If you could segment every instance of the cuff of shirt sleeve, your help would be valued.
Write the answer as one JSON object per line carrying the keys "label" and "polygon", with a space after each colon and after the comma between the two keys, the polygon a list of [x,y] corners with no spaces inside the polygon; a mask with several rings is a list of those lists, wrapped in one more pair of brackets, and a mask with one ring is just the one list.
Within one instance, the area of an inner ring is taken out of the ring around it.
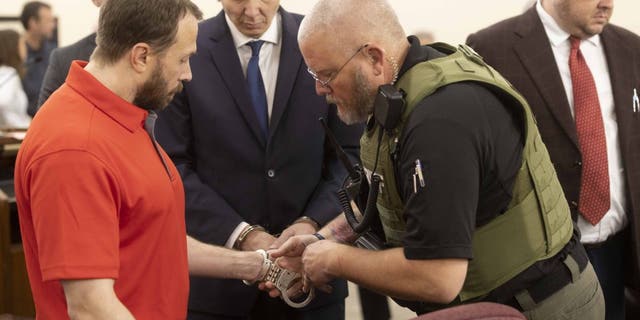
{"label": "cuff of shirt sleeve", "polygon": [[249,224],[245,222],[241,222],[234,230],[229,237],[225,244],[225,248],[233,249],[238,237],[241,233]]}

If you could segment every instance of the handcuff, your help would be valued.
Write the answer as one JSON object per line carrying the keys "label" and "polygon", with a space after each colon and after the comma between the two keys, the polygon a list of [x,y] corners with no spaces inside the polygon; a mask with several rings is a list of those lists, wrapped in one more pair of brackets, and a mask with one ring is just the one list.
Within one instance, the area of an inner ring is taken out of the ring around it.
{"label": "handcuff", "polygon": [[280,296],[284,301],[288,305],[295,308],[302,308],[309,304],[315,296],[315,289],[311,287],[305,300],[301,302],[293,302],[286,293],[293,283],[297,281],[304,281],[303,276],[299,273],[282,268],[273,261],[269,259],[268,253],[264,249],[255,250],[262,255],[263,261],[261,270],[257,277],[253,281],[243,280],[243,283],[250,286],[257,282],[272,282],[280,292]]}

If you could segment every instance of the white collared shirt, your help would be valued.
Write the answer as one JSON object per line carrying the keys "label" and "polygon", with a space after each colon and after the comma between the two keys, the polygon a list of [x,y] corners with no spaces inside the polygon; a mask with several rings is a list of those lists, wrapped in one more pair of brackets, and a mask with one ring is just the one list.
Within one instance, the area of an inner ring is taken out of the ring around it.
{"label": "white collared shirt", "polygon": [[268,106],[268,116],[270,121],[272,112],[276,86],[282,45],[282,31],[281,16],[278,12],[272,20],[271,24],[260,38],[252,38],[242,34],[230,19],[225,12],[225,18],[230,30],[240,61],[245,79],[246,77],[247,67],[252,53],[251,49],[246,43],[257,40],[261,40],[265,41],[261,48],[259,55],[259,65],[265,88]]}
{"label": "white collared shirt", "polygon": [[[252,51],[250,47],[246,45],[250,41],[261,40],[265,41],[260,50],[259,59],[259,65],[265,88],[268,106],[268,118],[270,121],[273,108],[282,44],[282,26],[280,12],[275,15],[269,27],[259,39],[252,38],[242,34],[225,13],[225,18],[234,42],[240,61],[243,73],[246,79],[246,74],[249,61],[251,57]],[[240,234],[249,224],[243,221],[233,231],[225,243],[225,247],[232,248]]]}
{"label": "white collared shirt", "polygon": [[[581,41],[580,49],[593,76],[595,82],[604,124],[607,148],[608,166],[610,185],[611,205],[609,210],[600,222],[594,227],[581,216],[578,217],[578,226],[581,232],[581,243],[598,243],[617,233],[627,225],[628,219],[626,215],[624,170],[619,146],[617,118],[615,112],[613,94],[606,57],[599,34]],[[544,9],[538,0],[536,8],[550,42],[567,97],[571,111],[572,116],[574,116],[574,104],[572,83],[569,65],[570,47],[569,34],[561,28],[553,18]]]}
{"label": "white collared shirt", "polygon": [[27,128],[30,124],[31,118],[27,113],[27,109],[28,101],[27,96],[23,89],[22,83],[18,72],[12,67],[5,65],[0,65],[0,128],[4,127],[13,128]]}

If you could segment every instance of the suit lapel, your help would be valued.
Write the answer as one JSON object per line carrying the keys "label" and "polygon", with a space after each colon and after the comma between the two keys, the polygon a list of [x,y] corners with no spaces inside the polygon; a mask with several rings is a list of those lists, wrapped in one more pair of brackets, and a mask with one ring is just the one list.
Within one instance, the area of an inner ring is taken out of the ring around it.
{"label": "suit lapel", "polygon": [[[266,141],[262,134],[258,120],[250,101],[246,81],[243,75],[242,69],[234,42],[225,19],[224,11],[222,11],[213,19],[211,36],[212,44],[209,53],[221,77],[232,96],[237,106],[254,135],[260,142],[263,147],[266,146]],[[212,102],[215,108],[215,101]]]}
{"label": "suit lapel", "polygon": [[295,20],[293,16],[280,7],[282,26],[282,41],[279,65],[278,70],[277,81],[269,127],[269,139],[273,136],[278,126],[280,120],[288,104],[289,98],[293,89],[302,60],[297,41],[298,24]]}
{"label": "suit lapel", "polygon": [[522,22],[515,32],[521,37],[521,41],[516,42],[514,49],[522,62],[527,72],[531,77],[535,86],[546,103],[547,107],[577,148],[578,144],[575,122],[571,114],[565,91],[550,44],[543,26],[534,6],[524,14]]}
{"label": "suit lapel", "polygon": [[611,28],[605,28],[601,34],[601,38],[604,48],[610,76],[619,133],[619,142],[622,152],[623,160],[627,155],[626,151],[630,144],[627,139],[632,136],[632,129],[635,114],[632,111],[632,103],[633,89],[640,89],[635,81],[636,77],[635,70],[632,66],[637,66],[640,62],[634,60],[633,52],[625,45],[625,41],[612,32]]}

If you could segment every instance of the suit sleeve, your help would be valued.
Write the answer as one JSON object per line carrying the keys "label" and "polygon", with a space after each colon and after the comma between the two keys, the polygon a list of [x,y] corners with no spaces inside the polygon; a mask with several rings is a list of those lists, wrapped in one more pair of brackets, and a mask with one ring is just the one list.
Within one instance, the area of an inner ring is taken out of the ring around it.
{"label": "suit sleeve", "polygon": [[235,228],[244,220],[224,199],[219,193],[201,180],[198,174],[193,145],[195,141],[192,129],[192,121],[188,98],[183,92],[175,96],[171,104],[160,114],[156,124],[156,138],[173,161],[181,176],[185,190],[186,218],[187,234],[203,242],[224,246],[227,240]]}
{"label": "suit sleeve", "polygon": [[469,34],[465,42],[467,45],[473,48],[477,51],[479,49],[477,48],[480,44],[477,38],[477,34],[475,33]]}
{"label": "suit sleeve", "polygon": [[[322,178],[315,190],[302,215],[307,216],[313,219],[321,225],[323,225],[330,221],[342,212],[337,196],[337,192],[348,174],[346,169],[338,158],[334,147],[330,144],[328,139],[325,138],[324,148],[323,171]],[[329,109],[327,120],[328,125],[336,139],[350,159],[352,163],[359,163],[359,139],[364,129],[362,124],[346,126],[338,117],[336,107],[332,104]]]}
{"label": "suit sleeve", "polygon": [[65,64],[59,53],[59,49],[54,49],[51,54],[50,61],[45,74],[39,94],[37,105],[37,110],[41,107],[53,92],[57,90],[65,81],[69,66],[69,63]]}

